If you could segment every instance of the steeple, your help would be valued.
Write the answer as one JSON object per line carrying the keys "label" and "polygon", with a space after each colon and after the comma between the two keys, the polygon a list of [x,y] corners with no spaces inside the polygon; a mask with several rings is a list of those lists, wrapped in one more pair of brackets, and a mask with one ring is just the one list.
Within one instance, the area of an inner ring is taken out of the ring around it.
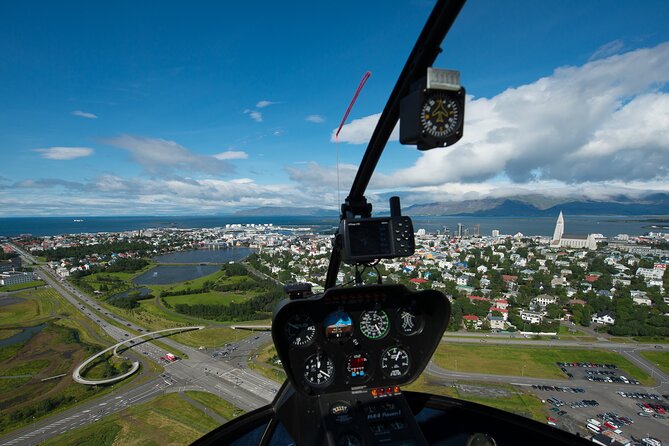
{"label": "steeple", "polygon": [[555,241],[559,241],[562,237],[564,230],[564,219],[562,211],[561,210],[556,223],[556,224],[553,237],[552,240]]}

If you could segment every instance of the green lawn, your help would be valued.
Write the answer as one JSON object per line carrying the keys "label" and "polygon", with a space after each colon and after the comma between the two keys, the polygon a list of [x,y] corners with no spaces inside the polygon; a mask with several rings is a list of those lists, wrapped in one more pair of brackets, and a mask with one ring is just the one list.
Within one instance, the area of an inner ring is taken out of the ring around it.
{"label": "green lawn", "polygon": [[229,402],[215,395],[206,392],[196,391],[186,391],[185,395],[194,400],[196,400],[215,412],[226,420],[231,420],[245,413],[245,411],[235,406]]}
{"label": "green lawn", "polygon": [[653,363],[665,373],[669,374],[669,352],[659,351],[640,351],[640,354],[645,358]]}
{"label": "green lawn", "polygon": [[555,379],[565,379],[565,376],[556,365],[556,362],[590,362],[615,364],[626,372],[628,376],[637,379],[645,385],[650,385],[655,382],[650,376],[619,354],[610,351],[594,349],[573,349],[569,348],[496,345],[458,345],[442,343],[435,352],[434,359],[438,366],[446,369],[464,372],[487,373],[499,375],[520,376]]}
{"label": "green lawn", "polygon": [[209,348],[222,346],[228,343],[236,342],[253,334],[248,330],[235,330],[225,327],[209,327],[202,330],[192,331],[175,335],[171,337],[176,341],[195,348],[202,346]]}
{"label": "green lawn", "polygon": [[193,294],[174,296],[168,296],[163,299],[173,307],[179,304],[193,305],[200,304],[223,305],[228,305],[231,303],[238,303],[246,300],[253,296],[253,293],[233,292],[221,292],[214,291],[206,293]]}
{"label": "green lawn", "polygon": [[118,413],[103,418],[95,423],[52,438],[43,445],[60,445],[69,444],[97,446],[126,445],[130,446],[149,445],[187,445],[217,427],[219,423],[185,401],[178,394],[168,394],[156,398],[148,402],[128,408]]}
{"label": "green lawn", "polygon": [[12,285],[0,286],[0,292],[7,292],[21,290],[26,289],[43,286],[44,282],[40,280],[36,280],[38,281],[34,281],[23,283]]}
{"label": "green lawn", "polygon": [[[538,421],[545,422],[547,413],[546,408],[537,397],[530,393],[506,384],[492,384],[484,382],[457,382],[455,386],[445,386],[441,384],[428,374],[423,374],[413,383],[405,387],[405,389],[415,391],[441,395],[473,402],[513,413],[533,419]],[[462,391],[457,384],[463,384],[469,386],[493,389],[498,389],[503,392],[503,396],[495,397],[486,397],[475,395]]]}

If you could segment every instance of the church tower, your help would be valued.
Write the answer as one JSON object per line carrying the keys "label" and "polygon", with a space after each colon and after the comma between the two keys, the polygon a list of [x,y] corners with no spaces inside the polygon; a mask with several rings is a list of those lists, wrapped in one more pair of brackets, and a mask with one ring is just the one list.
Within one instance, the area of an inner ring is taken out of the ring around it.
{"label": "church tower", "polygon": [[557,242],[558,246],[560,241],[564,232],[564,219],[563,215],[561,211],[558,217],[555,228],[553,237],[552,239],[553,243]]}

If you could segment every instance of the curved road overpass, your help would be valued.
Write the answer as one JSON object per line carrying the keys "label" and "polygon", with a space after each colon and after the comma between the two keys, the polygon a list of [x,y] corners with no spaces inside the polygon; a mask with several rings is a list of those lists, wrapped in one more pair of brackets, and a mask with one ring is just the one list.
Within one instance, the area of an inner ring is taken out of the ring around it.
{"label": "curved road overpass", "polygon": [[102,351],[86,360],[75,369],[72,374],[74,381],[82,384],[91,385],[110,384],[126,378],[132,375],[139,367],[139,362],[137,361],[133,362],[131,369],[124,374],[115,377],[99,380],[92,380],[81,377],[81,372],[86,366],[99,357],[112,350],[114,355],[117,355],[117,349],[121,346],[132,340],[139,339],[158,334],[170,332],[182,332],[195,330],[199,330],[205,328],[204,326],[192,326],[190,327],[183,327],[159,330],[160,331],[149,332],[132,338],[126,339]]}

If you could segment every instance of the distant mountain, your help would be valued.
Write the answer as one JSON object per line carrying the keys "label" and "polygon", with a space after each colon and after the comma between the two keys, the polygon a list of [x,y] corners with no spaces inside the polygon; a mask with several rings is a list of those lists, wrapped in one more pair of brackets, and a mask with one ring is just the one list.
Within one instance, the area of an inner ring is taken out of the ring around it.
{"label": "distant mountain", "polygon": [[[669,194],[661,193],[655,193],[639,198],[620,195],[605,201],[583,199],[547,197],[537,194],[507,198],[491,198],[446,202],[436,202],[403,207],[403,213],[412,216],[455,216],[504,217],[557,216],[560,211],[570,215],[669,215]],[[235,212],[235,216],[317,216],[337,217],[338,213],[332,209],[285,207],[262,207]],[[375,206],[374,216],[388,215],[387,211]]]}
{"label": "distant mountain", "polygon": [[276,207],[266,206],[257,208],[242,210],[236,212],[232,215],[241,216],[331,216],[338,217],[338,212],[332,209],[310,208],[286,207]]}
{"label": "distant mountain", "polygon": [[657,193],[638,199],[627,197],[616,197],[617,201],[600,201],[590,200],[566,201],[546,207],[537,206],[537,197],[533,196],[528,199],[524,197],[515,197],[511,199],[493,199],[471,200],[460,202],[434,203],[410,206],[403,210],[406,214],[416,216],[422,215],[431,216],[461,215],[474,216],[553,216],[558,215],[560,211],[572,215],[669,215],[669,195]]}

